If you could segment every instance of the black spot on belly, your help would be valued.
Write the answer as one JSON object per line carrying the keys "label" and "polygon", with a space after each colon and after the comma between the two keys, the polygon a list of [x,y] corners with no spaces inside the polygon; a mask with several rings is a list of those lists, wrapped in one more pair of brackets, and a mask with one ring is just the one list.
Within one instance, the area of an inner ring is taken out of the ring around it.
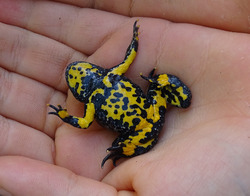
{"label": "black spot on belly", "polygon": [[137,112],[138,111],[134,110],[131,112],[126,112],[126,115],[129,116],[135,115]]}
{"label": "black spot on belly", "polygon": [[146,100],[144,102],[144,106],[143,107],[144,109],[148,109],[150,107],[150,103]]}
{"label": "black spot on belly", "polygon": [[141,109],[141,116],[142,118],[146,118],[147,116],[147,112],[145,110]]}
{"label": "black spot on belly", "polygon": [[130,105],[131,110],[132,109],[138,108],[140,107],[136,104],[132,104],[134,105]]}
{"label": "black spot on belly", "polygon": [[125,89],[129,92],[131,92],[132,88],[130,87],[126,87]]}
{"label": "black spot on belly", "polygon": [[104,91],[104,95],[107,99],[111,94],[111,89],[109,88],[110,89],[107,89]]}
{"label": "black spot on belly", "polygon": [[122,96],[124,95],[118,92],[115,92],[113,95],[118,98],[124,97]]}
{"label": "black spot on belly", "polygon": [[110,99],[110,102],[113,103],[119,102],[121,100],[118,98],[116,99]]}
{"label": "black spot on belly", "polygon": [[124,97],[122,101],[123,101],[124,105],[122,107],[123,110],[127,110],[128,109],[128,105],[129,101],[128,97]]}
{"label": "black spot on belly", "polygon": [[139,97],[137,97],[136,101],[139,103],[141,103],[141,98]]}
{"label": "black spot on belly", "polygon": [[132,121],[133,125],[135,126],[139,124],[141,120],[138,118],[134,118]]}

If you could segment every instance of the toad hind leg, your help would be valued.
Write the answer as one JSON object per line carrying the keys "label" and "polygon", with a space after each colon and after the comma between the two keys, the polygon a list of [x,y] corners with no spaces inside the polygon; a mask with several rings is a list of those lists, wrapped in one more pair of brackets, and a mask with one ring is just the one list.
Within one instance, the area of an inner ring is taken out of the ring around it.
{"label": "toad hind leg", "polygon": [[116,161],[123,157],[133,157],[147,152],[152,148],[154,147],[158,140],[158,131],[152,131],[152,129],[148,127],[147,126],[146,128],[136,131],[131,134],[122,135],[122,133],[117,139],[116,138],[112,144],[112,147],[108,148],[107,151],[109,153],[103,160],[101,165],[102,169],[105,163],[108,159],[112,159],[113,161],[113,165],[116,166]]}
{"label": "toad hind leg", "polygon": [[138,20],[136,20],[133,27],[133,37],[131,42],[127,49],[123,62],[116,66],[112,68],[111,67],[110,73],[118,75],[121,75],[125,73],[133,61],[135,59],[138,47],[138,43],[139,37],[138,39],[139,32],[138,34],[139,26],[137,24]]}

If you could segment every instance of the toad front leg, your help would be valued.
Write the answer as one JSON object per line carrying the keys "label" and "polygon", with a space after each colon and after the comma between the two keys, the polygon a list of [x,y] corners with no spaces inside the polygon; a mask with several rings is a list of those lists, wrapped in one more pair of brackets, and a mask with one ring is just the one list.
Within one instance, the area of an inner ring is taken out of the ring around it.
{"label": "toad front leg", "polygon": [[83,118],[74,116],[68,114],[67,110],[62,108],[59,104],[58,107],[57,107],[53,105],[47,105],[56,111],[52,112],[49,112],[49,114],[52,114],[57,116],[63,120],[65,122],[72,125],[73,126],[78,128],[82,128],[85,129],[89,127],[93,121],[94,119],[95,110],[94,105],[93,103],[89,103],[85,105],[85,114]]}

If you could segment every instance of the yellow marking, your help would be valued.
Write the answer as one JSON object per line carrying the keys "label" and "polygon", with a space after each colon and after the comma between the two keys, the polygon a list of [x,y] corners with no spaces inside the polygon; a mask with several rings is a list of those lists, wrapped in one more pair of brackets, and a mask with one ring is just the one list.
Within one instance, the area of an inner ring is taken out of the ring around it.
{"label": "yellow marking", "polygon": [[151,126],[143,128],[142,131],[138,132],[138,135],[136,136],[129,136],[129,139],[130,137],[132,143],[139,145],[141,144],[140,141],[140,140],[145,138],[146,133],[151,132],[152,130],[152,124]]}
{"label": "yellow marking", "polygon": [[89,103],[93,102],[92,101],[92,97],[97,94],[99,93],[100,94],[104,95],[104,89],[99,88],[94,91],[93,92],[89,98]]}
{"label": "yellow marking", "polygon": [[78,67],[80,67],[84,69],[88,69],[87,68],[91,69],[93,66],[91,64],[84,62],[79,62],[81,63],[77,63],[77,64],[73,66]]}
{"label": "yellow marking", "polygon": [[151,128],[154,126],[145,119],[142,119],[142,117],[140,123],[136,126],[135,131],[144,129],[146,127],[151,129]]}
{"label": "yellow marking", "polygon": [[96,73],[98,70],[97,68],[92,68],[91,71],[92,72]]}
{"label": "yellow marking", "polygon": [[132,155],[136,152],[135,151],[136,146],[132,143],[127,143],[125,147],[121,148],[123,149],[123,154],[127,156],[131,156]]}
{"label": "yellow marking", "polygon": [[139,145],[141,146],[145,148],[146,148],[151,145],[153,144],[151,143],[155,140],[153,139],[149,140],[147,143]]}
{"label": "yellow marking", "polygon": [[108,75],[106,75],[103,80],[103,84],[104,82],[105,86],[110,87],[112,87],[112,84],[110,83]]}
{"label": "yellow marking", "polygon": [[154,109],[153,105],[150,105],[150,106],[147,111],[147,117],[148,119],[152,119],[152,117],[154,114]]}
{"label": "yellow marking", "polygon": [[168,78],[167,74],[162,74],[160,75],[159,76],[157,80],[158,84],[159,83],[158,87],[161,87],[166,86],[170,84],[168,80],[170,79]]}
{"label": "yellow marking", "polygon": [[137,147],[141,147],[146,148],[151,145],[154,140],[155,139],[152,139],[144,144],[139,142],[140,140],[145,138],[145,134],[152,131],[153,130],[149,127],[144,128],[141,132],[139,132],[137,136],[130,136],[129,139],[126,140],[122,143],[125,144],[125,147],[123,147],[123,154],[127,155],[125,156],[130,156],[134,154]]}
{"label": "yellow marking", "polygon": [[172,99],[171,104],[176,106],[180,106],[180,102],[177,96],[173,96],[175,97],[175,100],[173,100]]}
{"label": "yellow marking", "polygon": [[88,128],[90,124],[94,119],[95,110],[94,105],[93,103],[88,103],[87,106],[85,116],[84,118],[78,118],[78,123],[81,128]]}
{"label": "yellow marking", "polygon": [[180,96],[184,99],[182,100],[186,100],[188,96],[187,95],[183,93],[183,87],[180,87],[175,90],[180,93]]}
{"label": "yellow marking", "polygon": [[152,110],[150,107],[151,111],[153,110],[151,119],[152,119],[155,124],[160,118],[161,117],[159,113],[159,108],[162,106],[166,108],[167,107],[166,98],[161,96],[161,90],[160,92],[159,90],[155,92],[157,93],[155,97],[154,95],[154,101],[155,99],[157,103],[152,106]]}
{"label": "yellow marking", "polygon": [[[84,77],[85,76],[85,72],[83,72],[83,75],[80,75],[80,72],[77,70],[73,70],[72,67],[71,68],[68,72],[68,78],[69,86],[73,88],[75,88],[77,83],[79,84],[79,86],[77,90],[77,92],[79,95],[82,89],[81,88],[81,84],[82,82],[81,77]],[[72,78],[70,78],[70,75],[74,77]]]}
{"label": "yellow marking", "polygon": [[[140,35],[140,32],[137,33],[139,34],[134,38],[138,41],[139,40],[139,36],[138,35]],[[139,29],[139,26],[138,27]]]}
{"label": "yellow marking", "polygon": [[66,110],[62,110],[58,112],[58,115],[61,116],[59,117],[63,119],[69,116],[68,112]]}

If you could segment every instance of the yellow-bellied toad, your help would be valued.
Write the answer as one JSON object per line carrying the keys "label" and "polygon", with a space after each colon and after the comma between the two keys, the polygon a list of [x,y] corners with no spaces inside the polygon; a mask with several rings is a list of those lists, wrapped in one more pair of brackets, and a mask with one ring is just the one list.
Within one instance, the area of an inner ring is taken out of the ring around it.
{"label": "yellow-bellied toad", "polygon": [[159,133],[163,125],[166,108],[168,103],[177,107],[186,108],[190,105],[192,95],[188,87],[175,76],[167,74],[154,75],[154,68],[147,77],[141,75],[141,77],[150,83],[146,96],[138,85],[135,84],[126,77],[124,75],[136,56],[138,45],[138,31],[139,27],[135,21],[133,31],[133,37],[125,55],[123,62],[109,69],[105,69],[96,65],[83,61],[79,61],[69,64],[66,70],[66,80],[69,87],[75,98],[85,103],[85,112],[84,117],[77,117],[68,114],[67,110],[59,106],[48,105],[56,111],[48,113],[59,116],[65,122],[79,128],[88,128],[94,119],[104,126],[116,131],[120,134],[114,141],[108,151],[110,152],[103,160],[101,166],[109,159],[113,159],[113,165],[120,157],[133,157],[148,152],[157,142]]}

